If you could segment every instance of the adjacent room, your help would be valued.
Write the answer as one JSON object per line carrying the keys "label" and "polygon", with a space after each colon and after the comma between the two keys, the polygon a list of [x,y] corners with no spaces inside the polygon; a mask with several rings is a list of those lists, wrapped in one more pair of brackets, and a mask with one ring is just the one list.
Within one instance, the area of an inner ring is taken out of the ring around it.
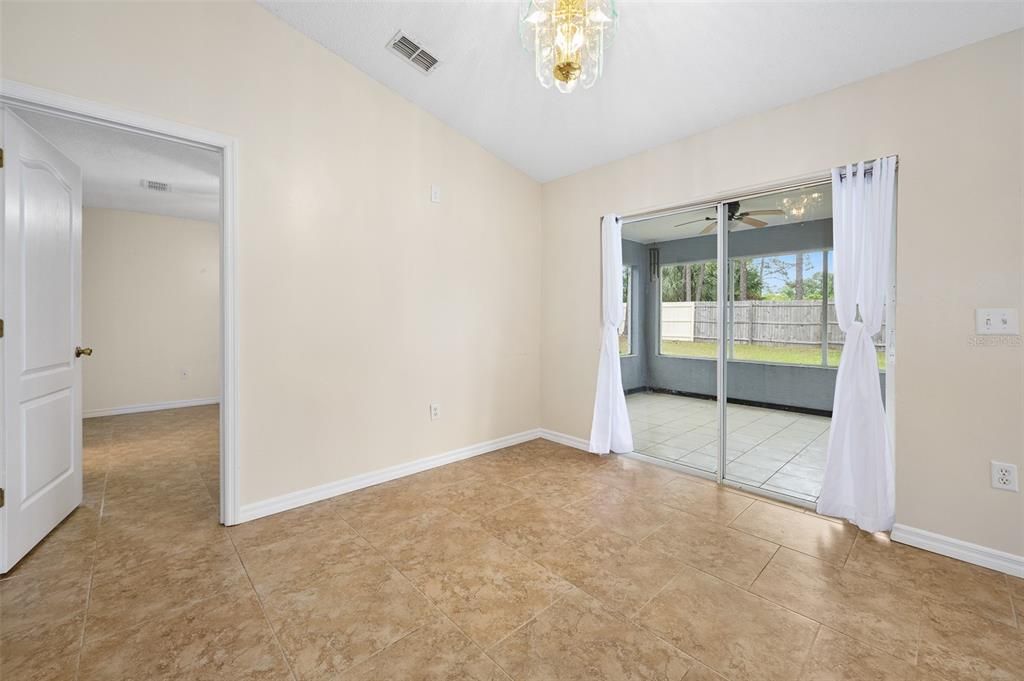
{"label": "adjacent room", "polygon": [[1017,476],[1024,461],[1024,349],[1018,316],[1024,297],[1024,4],[1021,0],[886,2],[647,2],[642,0],[47,2],[0,2],[0,382],[0,679],[16,681],[1024,681],[1024,504]]}

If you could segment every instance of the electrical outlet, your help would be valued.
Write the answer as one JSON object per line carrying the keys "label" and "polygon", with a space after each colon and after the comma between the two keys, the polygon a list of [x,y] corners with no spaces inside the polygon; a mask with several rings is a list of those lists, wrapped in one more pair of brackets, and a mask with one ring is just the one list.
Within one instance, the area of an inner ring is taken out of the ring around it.
{"label": "electrical outlet", "polygon": [[991,461],[991,484],[993,488],[1015,492],[1019,492],[1018,474],[1018,470],[1016,465],[995,461]]}
{"label": "electrical outlet", "polygon": [[440,404],[433,403],[429,405],[430,413],[430,420],[438,420],[441,416],[441,408]]}
{"label": "electrical outlet", "polygon": [[190,370],[186,368],[182,368],[179,373],[181,381],[187,381],[190,377]]}

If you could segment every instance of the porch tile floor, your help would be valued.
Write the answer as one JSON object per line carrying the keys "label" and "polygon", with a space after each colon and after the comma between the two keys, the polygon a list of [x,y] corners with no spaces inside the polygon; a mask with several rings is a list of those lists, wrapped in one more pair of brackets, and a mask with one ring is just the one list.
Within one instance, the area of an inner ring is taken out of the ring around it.
{"label": "porch tile floor", "polygon": [[[821,489],[831,418],[770,409],[729,404],[727,414],[727,479],[792,497],[807,502],[816,502]],[[714,473],[718,464],[718,428],[717,401],[661,393],[639,393],[627,396],[636,452]]]}
{"label": "porch tile floor", "polygon": [[[217,524],[217,411],[206,407],[86,421],[85,502],[12,572],[0,578],[0,679],[23,681],[297,681],[344,680],[372,681],[1007,681],[1019,679],[1024,665],[1024,580],[904,546],[788,504],[766,501],[692,476],[624,457],[598,457],[539,439],[230,528]],[[749,413],[747,426],[778,426],[781,419]]]}

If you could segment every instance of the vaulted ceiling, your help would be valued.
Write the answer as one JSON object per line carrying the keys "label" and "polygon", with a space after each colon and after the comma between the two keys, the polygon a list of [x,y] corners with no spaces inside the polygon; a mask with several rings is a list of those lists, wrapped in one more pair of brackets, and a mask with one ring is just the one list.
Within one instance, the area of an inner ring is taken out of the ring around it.
{"label": "vaulted ceiling", "polygon": [[[673,3],[619,2],[620,29],[607,54],[605,75],[592,89],[565,95],[541,88],[534,76],[532,58],[519,44],[517,2],[279,2],[263,0],[260,4],[286,22],[537,180],[546,181],[703,131],[754,112],[767,110],[1023,26],[1024,2],[683,2]],[[420,73],[385,47],[396,31],[403,30],[441,60],[431,74]]]}

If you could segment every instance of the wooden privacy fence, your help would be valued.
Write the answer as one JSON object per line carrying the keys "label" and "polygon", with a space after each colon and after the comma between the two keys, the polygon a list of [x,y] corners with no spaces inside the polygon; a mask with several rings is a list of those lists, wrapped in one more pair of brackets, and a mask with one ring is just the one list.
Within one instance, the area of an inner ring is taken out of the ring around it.
{"label": "wooden privacy fence", "polygon": [[[823,325],[822,321],[823,307],[821,301],[804,300],[800,301],[735,301],[732,305],[732,332],[733,342],[773,346],[797,345],[820,346],[822,342]],[[666,340],[695,341],[718,341],[718,311],[716,302],[662,302],[661,319],[661,337]],[[845,339],[836,320],[834,303],[828,303],[827,308],[827,338],[830,345],[841,346]],[[884,351],[885,325],[874,338],[876,349]]]}

